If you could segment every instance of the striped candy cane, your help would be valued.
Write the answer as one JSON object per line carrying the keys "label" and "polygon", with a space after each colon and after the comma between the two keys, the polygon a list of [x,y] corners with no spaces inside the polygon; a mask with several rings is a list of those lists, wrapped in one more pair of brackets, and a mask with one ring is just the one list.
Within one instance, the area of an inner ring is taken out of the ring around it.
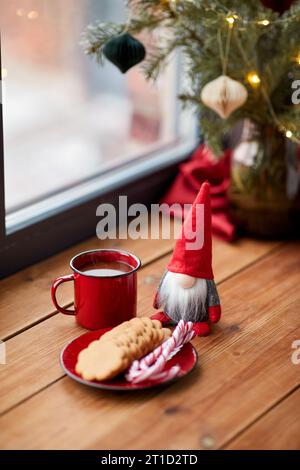
{"label": "striped candy cane", "polygon": [[181,320],[171,336],[168,340],[158,347],[152,352],[146,356],[146,357],[139,361],[139,369],[147,369],[151,365],[158,359],[161,354],[168,356],[168,352],[170,353],[176,349],[176,348],[181,342],[185,333],[184,322]]}
{"label": "striped candy cane", "polygon": [[184,344],[191,340],[194,336],[193,327],[193,322],[188,322],[186,323],[182,320],[180,320],[171,337],[152,352],[139,361],[134,361],[126,376],[127,380],[133,383],[139,383],[145,380],[158,380],[156,379],[165,380],[169,380],[179,375],[180,369],[177,365],[164,372],[163,370],[168,360],[176,354],[177,354]]}

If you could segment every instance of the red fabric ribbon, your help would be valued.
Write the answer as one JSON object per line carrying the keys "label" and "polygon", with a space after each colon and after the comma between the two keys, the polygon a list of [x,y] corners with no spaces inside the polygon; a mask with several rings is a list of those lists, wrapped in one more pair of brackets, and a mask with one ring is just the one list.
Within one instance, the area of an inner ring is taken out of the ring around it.
{"label": "red fabric ribbon", "polygon": [[[212,229],[212,233],[222,239],[228,241],[232,241],[235,236],[235,227],[229,217],[228,211],[229,207],[228,199],[226,193],[229,185],[230,177],[230,164],[231,150],[227,150],[221,159],[216,161],[211,151],[204,145],[200,145],[196,150],[189,161],[179,166],[179,173],[175,180],[163,198],[161,203],[165,203],[170,206],[177,203],[182,207],[185,204],[192,204],[200,188],[201,184],[205,181],[209,181],[211,188]],[[178,217],[182,217],[182,211],[170,210],[171,215]]]}
{"label": "red fabric ribbon", "polygon": [[[231,150],[227,150],[219,161],[216,162],[212,153],[205,145],[200,145],[187,163],[182,164],[179,168],[179,173],[175,180],[163,198],[161,202],[170,205],[177,203],[181,206],[185,204],[192,204],[197,194],[202,183],[207,179],[211,186],[212,229],[213,234],[227,241],[232,241],[235,237],[236,229],[229,216],[229,204],[226,192],[229,185],[230,175],[230,164]],[[282,13],[290,8],[294,0],[261,0],[264,6],[272,9],[277,12]],[[176,217],[182,217],[182,212],[173,209],[169,212]]]}

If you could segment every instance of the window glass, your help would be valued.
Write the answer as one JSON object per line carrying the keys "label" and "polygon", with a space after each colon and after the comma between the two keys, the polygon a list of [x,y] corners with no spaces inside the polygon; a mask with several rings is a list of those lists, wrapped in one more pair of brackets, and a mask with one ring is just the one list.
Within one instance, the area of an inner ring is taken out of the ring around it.
{"label": "window glass", "polygon": [[149,153],[154,153],[163,147],[174,144],[178,137],[176,97],[178,78],[176,63],[171,64],[155,85],[147,83],[138,68],[131,69],[126,75],[122,75],[113,65],[106,63],[102,69],[92,59],[85,56],[79,43],[81,33],[89,23],[98,19],[105,20],[122,21],[125,15],[124,0],[1,0],[0,4],[3,92],[4,149],[6,210],[8,214],[67,189],[115,167]]}

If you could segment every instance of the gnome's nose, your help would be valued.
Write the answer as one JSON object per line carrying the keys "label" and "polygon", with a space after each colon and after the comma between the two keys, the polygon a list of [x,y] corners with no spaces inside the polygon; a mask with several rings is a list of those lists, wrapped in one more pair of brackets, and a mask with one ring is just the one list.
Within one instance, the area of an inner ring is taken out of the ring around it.
{"label": "gnome's nose", "polygon": [[174,273],[174,275],[179,286],[183,287],[181,288],[187,289],[191,288],[195,285],[196,281],[196,278],[185,274],[178,273]]}

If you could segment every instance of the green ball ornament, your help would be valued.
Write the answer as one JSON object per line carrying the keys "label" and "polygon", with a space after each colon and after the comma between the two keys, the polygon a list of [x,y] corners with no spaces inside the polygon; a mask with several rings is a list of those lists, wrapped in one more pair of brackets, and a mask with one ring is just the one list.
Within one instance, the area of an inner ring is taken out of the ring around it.
{"label": "green ball ornament", "polygon": [[103,53],[105,57],[117,67],[122,73],[126,73],[132,67],[143,61],[146,55],[146,50],[143,44],[138,40],[133,37],[128,33],[122,33],[110,39],[105,45],[103,49]]}

